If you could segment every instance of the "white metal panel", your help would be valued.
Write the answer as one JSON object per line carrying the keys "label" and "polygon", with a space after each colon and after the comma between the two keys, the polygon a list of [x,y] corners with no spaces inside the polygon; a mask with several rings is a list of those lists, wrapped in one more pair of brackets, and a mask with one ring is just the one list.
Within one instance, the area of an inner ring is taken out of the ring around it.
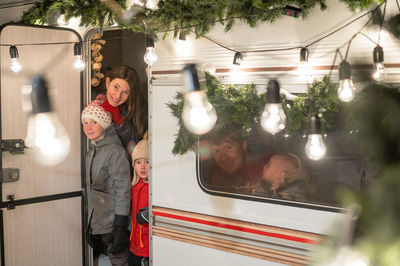
{"label": "white metal panel", "polygon": [[[271,49],[279,49],[293,47],[303,47],[323,37],[367,13],[368,11],[353,13],[341,1],[332,0],[327,1],[328,9],[322,12],[317,6],[306,19],[285,16],[279,19],[274,23],[261,23],[253,29],[243,22],[237,21],[229,32],[225,33],[223,25],[217,24],[206,36],[236,51],[249,51]],[[177,42],[170,36],[156,43],[156,48],[158,60],[153,66],[153,71],[180,70],[185,63],[196,63],[207,68],[222,69],[231,68],[234,52],[221,47],[209,40],[203,37],[196,40],[193,33],[188,37],[189,49],[184,53],[184,49],[175,50]],[[355,22],[324,39],[308,47],[310,53],[309,58],[310,66],[330,66],[333,62],[335,51],[338,47],[344,57],[346,53],[347,43],[368,21],[371,16],[368,14]],[[266,84],[268,79],[277,78],[280,82],[282,87],[292,92],[304,91],[306,87],[306,80],[299,75],[297,71],[267,71],[269,72],[221,73],[216,74],[224,83],[247,83]],[[300,48],[291,50],[256,53],[252,52],[244,53],[241,68],[276,67],[296,67],[299,61]],[[351,64],[363,63],[372,65],[372,52],[375,44],[362,35],[358,35],[351,43],[348,60]],[[382,37],[380,44],[384,49],[386,63],[400,63],[399,42],[391,36],[386,39]],[[378,39],[379,26],[369,26],[362,31],[377,43]],[[387,82],[400,82],[400,69],[396,68],[388,69]],[[385,19],[399,12],[395,1],[388,1]],[[317,70],[312,72],[314,78],[319,78],[328,74],[330,70]],[[165,75],[161,75],[156,79],[156,84],[164,85]],[[332,73],[333,80],[338,80],[337,70]],[[336,61],[336,66],[342,60],[338,57]]]}
{"label": "white metal panel", "polygon": [[246,266],[250,265],[265,266],[277,266],[282,264],[250,257],[238,254],[230,253],[223,251],[195,245],[159,237],[155,236],[153,238],[153,266],[185,265],[196,266]]}

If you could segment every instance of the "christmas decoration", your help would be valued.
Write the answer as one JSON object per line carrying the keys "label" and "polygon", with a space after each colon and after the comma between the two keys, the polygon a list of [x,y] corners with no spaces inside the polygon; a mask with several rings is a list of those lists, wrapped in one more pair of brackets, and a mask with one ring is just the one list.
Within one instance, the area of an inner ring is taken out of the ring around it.
{"label": "christmas decoration", "polygon": [[[217,78],[205,72],[206,78],[205,84],[207,97],[217,112],[218,119],[213,131],[217,131],[223,128],[228,124],[233,123],[239,124],[243,126],[242,136],[248,136],[258,123],[262,112],[266,103],[266,97],[265,93],[258,93],[255,84],[250,84],[241,86],[229,85],[224,85],[219,82]],[[336,115],[340,109],[336,91],[337,85],[329,83],[328,77],[324,77],[321,81],[314,81],[308,89],[306,93],[297,97],[294,101],[289,101],[282,95],[282,102],[287,118],[286,123],[287,133],[297,132],[305,129],[309,117],[314,114],[318,115],[320,119],[322,129],[326,130],[333,126]],[[172,154],[183,154],[189,150],[194,150],[193,146],[199,138],[199,136],[192,134],[185,129],[181,116],[183,109],[184,93],[178,92],[173,102],[170,102],[166,105],[171,109],[173,116],[177,118],[179,122],[179,129],[175,139]]]}
{"label": "christmas decoration", "polygon": [[93,73],[92,77],[91,82],[92,87],[97,87],[101,82],[104,78],[104,74],[101,72],[102,64],[103,57],[99,50],[101,50],[103,45],[105,45],[106,41],[101,39],[101,37],[99,33],[95,33],[92,37],[91,49],[92,61],[92,67]]}
{"label": "christmas decoration", "polygon": [[[195,0],[166,0],[157,2],[153,0],[141,1],[131,1],[127,4],[127,0],[93,0],[89,1],[73,0],[64,0],[58,1],[44,0],[37,3],[23,15],[21,22],[31,24],[46,24],[54,14],[63,12],[67,21],[73,17],[81,17],[80,26],[99,28],[101,33],[104,26],[111,25],[117,22],[121,28],[131,29],[136,32],[146,32],[175,31],[175,35],[179,34],[177,29],[193,30],[197,37],[205,35],[217,23],[225,24],[225,30],[230,31],[236,19],[242,20],[252,27],[258,24],[267,22],[272,23],[285,14],[284,9],[289,6],[301,9],[301,16],[306,17],[317,5],[322,10],[327,9],[326,0],[311,0],[307,1],[301,0],[273,0],[269,1],[255,0],[232,0],[228,1],[220,0],[205,0],[201,1]],[[363,9],[377,3],[383,3],[385,0],[341,0],[353,11],[358,8]]]}

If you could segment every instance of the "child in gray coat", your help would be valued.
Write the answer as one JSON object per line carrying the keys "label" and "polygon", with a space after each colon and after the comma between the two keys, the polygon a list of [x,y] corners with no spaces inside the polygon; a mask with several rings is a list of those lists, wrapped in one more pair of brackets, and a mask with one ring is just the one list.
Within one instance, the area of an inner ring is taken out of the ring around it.
{"label": "child in gray coat", "polygon": [[111,114],[107,112],[95,101],[85,107],[82,113],[82,119],[83,129],[87,137],[90,141],[90,147],[86,156],[86,188],[88,207],[88,216],[87,235],[89,244],[96,250],[103,253],[108,256],[112,265],[128,265],[128,230],[130,206],[130,182],[130,165],[126,153],[112,124]]}

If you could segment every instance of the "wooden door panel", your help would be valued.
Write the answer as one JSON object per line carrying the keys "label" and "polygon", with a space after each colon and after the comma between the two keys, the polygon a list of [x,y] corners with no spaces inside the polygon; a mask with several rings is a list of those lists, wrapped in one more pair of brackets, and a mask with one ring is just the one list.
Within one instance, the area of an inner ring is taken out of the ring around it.
{"label": "wooden door panel", "polygon": [[5,265],[34,266],[77,266],[82,265],[81,216],[81,198],[71,198],[67,199],[18,206],[12,210],[3,209],[5,233],[4,231]]}
{"label": "wooden door panel", "polygon": [[21,88],[25,85],[29,85],[32,75],[39,74],[43,75],[47,81],[52,105],[68,133],[71,141],[71,150],[66,160],[57,166],[51,167],[42,166],[34,161],[34,155],[29,149],[22,155],[15,155],[3,152],[2,159],[2,168],[20,168],[20,180],[15,183],[3,183],[3,201],[7,201],[7,195],[14,194],[16,199],[27,198],[78,190],[82,189],[80,173],[81,168],[80,119],[80,74],[72,68],[73,58],[73,43],[79,41],[78,37],[70,31],[24,26],[7,26],[1,31],[0,38],[2,44],[27,44],[72,42],[68,44],[48,45],[27,45],[17,46],[21,63],[23,67],[20,73],[14,73],[8,68],[10,59],[8,46],[1,46],[1,105],[2,121],[1,126],[3,139],[25,139],[26,133],[27,115],[22,111],[21,96]]}
{"label": "wooden door panel", "polygon": [[[80,41],[79,36],[72,30],[43,27],[16,25],[7,25],[0,30],[0,43],[7,46],[0,46],[1,80],[1,131],[2,139],[25,139],[27,126],[27,114],[23,112],[21,97],[21,90],[24,85],[29,85],[33,75],[42,75],[48,84],[50,99],[53,107],[67,131],[71,142],[71,148],[66,160],[58,165],[50,167],[39,164],[34,160],[35,154],[27,148],[23,154],[11,154],[7,152],[2,152],[1,164],[2,168],[17,168],[21,171],[19,181],[8,183],[1,183],[1,199],[3,208],[9,195],[13,195],[16,203],[15,209],[2,208],[3,220],[3,248],[4,254],[3,261],[5,266],[52,266],[57,265],[78,266],[83,264],[82,241],[82,183],[81,170],[82,166],[81,157],[81,128],[80,124],[82,75],[71,67],[74,59],[73,48],[74,43]],[[10,59],[8,44],[17,46],[22,67],[22,72],[14,73],[9,69]]]}

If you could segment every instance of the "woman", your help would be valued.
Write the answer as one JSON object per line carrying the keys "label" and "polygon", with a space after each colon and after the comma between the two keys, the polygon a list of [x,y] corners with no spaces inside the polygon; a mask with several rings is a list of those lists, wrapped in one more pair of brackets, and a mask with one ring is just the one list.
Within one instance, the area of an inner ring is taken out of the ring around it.
{"label": "woman", "polygon": [[140,88],[140,82],[136,71],[128,66],[121,65],[113,68],[110,71],[106,76],[105,83],[106,90],[105,94],[99,94],[96,98],[105,110],[112,113],[113,121],[116,127],[116,131],[128,153],[131,154],[135,145],[142,139],[144,134],[147,130],[148,125],[147,104],[147,100],[143,92]]}

